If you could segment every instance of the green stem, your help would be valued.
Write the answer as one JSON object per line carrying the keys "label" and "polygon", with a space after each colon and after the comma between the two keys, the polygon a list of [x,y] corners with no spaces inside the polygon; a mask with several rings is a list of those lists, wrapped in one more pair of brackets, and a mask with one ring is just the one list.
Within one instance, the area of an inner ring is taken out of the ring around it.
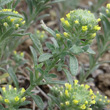
{"label": "green stem", "polygon": [[[31,85],[27,88],[26,93],[30,92],[31,92],[31,90],[37,85]],[[28,94],[26,94],[26,95],[27,95]]]}
{"label": "green stem", "polygon": [[85,79],[87,79],[87,77],[91,74],[93,70],[96,65],[96,63],[97,63],[99,58],[102,56],[106,49],[106,45],[104,46],[105,48],[100,52],[99,52],[98,56],[96,58],[94,61],[94,62],[91,68],[87,71],[85,75],[80,82],[80,83],[84,83]]}

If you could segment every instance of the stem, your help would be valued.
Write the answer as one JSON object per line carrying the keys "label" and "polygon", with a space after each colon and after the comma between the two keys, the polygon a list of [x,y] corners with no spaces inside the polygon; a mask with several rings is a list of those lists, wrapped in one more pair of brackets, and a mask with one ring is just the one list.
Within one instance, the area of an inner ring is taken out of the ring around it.
{"label": "stem", "polygon": [[[31,92],[31,90],[37,85],[31,85],[27,88],[26,93]],[[26,94],[25,93],[25,95],[26,95]]]}
{"label": "stem", "polygon": [[91,73],[96,65],[97,62],[100,57],[102,56],[106,49],[106,45],[104,46],[105,48],[100,52],[99,53],[94,62],[91,68],[87,71],[85,75],[80,82],[80,83],[84,83],[85,79],[87,79],[87,78]]}

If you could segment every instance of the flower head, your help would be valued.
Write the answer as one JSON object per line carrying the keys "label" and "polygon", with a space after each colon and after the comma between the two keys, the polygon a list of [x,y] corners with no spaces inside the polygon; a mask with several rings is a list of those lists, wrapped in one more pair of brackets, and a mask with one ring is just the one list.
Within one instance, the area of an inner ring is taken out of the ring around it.
{"label": "flower head", "polygon": [[70,39],[74,38],[72,39],[77,40],[77,43],[78,41],[80,46],[80,44],[84,45],[91,44],[91,43],[95,37],[96,34],[94,34],[102,28],[98,26],[98,22],[102,21],[101,20],[100,18],[96,19],[95,17],[90,11],[86,10],[79,9],[77,10],[69,11],[71,12],[67,14],[66,17],[67,18],[62,18],[60,19],[64,28],[65,31],[64,36],[68,37],[67,36],[67,33],[69,33],[69,36],[72,36],[68,38]]}
{"label": "flower head", "polygon": [[7,87],[2,87],[2,95],[0,95],[0,103],[2,103],[8,106],[17,106],[21,104],[22,101],[23,103],[26,99],[24,96],[22,99],[22,94],[20,94],[25,92],[25,89],[23,88],[20,90],[16,90],[18,89],[14,88],[10,85]]}

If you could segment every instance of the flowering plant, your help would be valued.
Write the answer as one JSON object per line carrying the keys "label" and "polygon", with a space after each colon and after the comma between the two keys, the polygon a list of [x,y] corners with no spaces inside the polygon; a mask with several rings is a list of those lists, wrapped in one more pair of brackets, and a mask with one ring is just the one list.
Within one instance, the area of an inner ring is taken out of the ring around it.
{"label": "flowering plant", "polygon": [[[110,23],[108,18],[110,9],[110,4],[107,4],[106,8],[104,8],[104,11],[100,14],[100,18],[96,19],[93,13],[88,10],[78,9],[71,11],[67,14],[65,18],[60,18],[63,32],[56,30],[54,31],[45,25],[45,23],[41,20],[41,25],[44,30],[50,33],[52,37],[49,37],[49,42],[45,42],[47,37],[46,32],[37,30],[34,34],[26,33],[30,26],[40,19],[45,17],[48,15],[38,16],[38,15],[52,4],[62,0],[52,0],[54,1],[48,0],[26,0],[28,8],[28,12],[22,12],[22,14],[14,10],[19,2],[19,0],[13,1],[15,0],[0,0],[0,43],[0,61],[1,59],[0,65],[1,65],[0,69],[3,73],[6,72],[4,76],[7,75],[6,77],[10,76],[8,79],[11,84],[13,79],[14,89],[11,85],[4,87],[0,87],[0,110],[23,110],[22,106],[23,106],[32,102],[26,100],[27,97],[31,97],[32,99],[40,110],[44,110],[45,108],[42,98],[32,90],[36,87],[44,85],[48,85],[50,89],[49,98],[45,93],[41,91],[42,94],[47,97],[48,101],[48,110],[53,110],[55,106],[61,110],[100,110],[110,103],[110,100],[107,99],[107,96],[102,96],[97,91],[96,95],[92,90],[89,85],[85,84],[87,78],[101,63],[98,62],[98,60],[103,54],[107,49],[108,51],[110,46],[109,42],[110,40],[109,35]],[[25,35],[29,35],[29,38],[33,41],[33,46],[30,46],[30,50],[32,54],[33,61],[31,66],[24,65],[27,61],[25,57],[24,51],[20,53],[14,50],[20,44],[23,39],[19,38]],[[90,68],[88,69],[86,75],[83,69],[83,74],[79,74],[79,81],[75,80],[78,72],[78,63],[77,56],[84,52],[89,54],[90,62]],[[18,72],[17,70],[21,70],[23,64],[25,69],[27,74],[29,81],[29,86],[25,89],[19,86],[18,75],[21,71]],[[62,71],[66,75],[68,84],[64,82],[66,81],[53,80],[53,78],[56,78],[56,74],[53,74],[51,70],[54,68],[58,71]],[[98,47],[98,51],[99,53],[95,61],[95,55],[94,57],[95,52],[91,49],[91,45],[96,36]],[[104,34],[101,35],[96,33],[102,28],[98,24],[100,21],[104,30]],[[49,51],[46,53],[43,48],[42,43],[44,43]],[[49,84],[61,84],[56,86],[51,87]],[[65,61],[69,59],[68,63]],[[26,108],[25,110],[31,110]],[[13,65],[13,61],[15,64]]]}

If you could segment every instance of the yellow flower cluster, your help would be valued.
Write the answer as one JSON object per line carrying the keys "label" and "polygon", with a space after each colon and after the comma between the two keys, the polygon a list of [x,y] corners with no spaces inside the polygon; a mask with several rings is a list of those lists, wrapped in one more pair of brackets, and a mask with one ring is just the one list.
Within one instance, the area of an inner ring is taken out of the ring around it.
{"label": "yellow flower cluster", "polygon": [[93,104],[93,109],[98,108],[96,109],[100,109],[101,106],[101,109],[104,109],[105,106],[109,104],[110,104],[110,100],[107,99],[107,96],[103,96],[100,94],[99,94],[98,90],[97,93],[95,95],[95,102],[92,102],[96,104],[94,106]]}
{"label": "yellow flower cluster", "polygon": [[[7,29],[8,27],[12,27],[13,26],[15,27],[15,29],[18,29],[20,27],[25,24],[25,21],[23,21],[23,17],[17,11],[14,10],[14,11],[12,9],[2,9],[2,10],[0,10],[0,13],[2,13],[3,14],[3,16],[7,16],[2,19],[1,19],[1,22],[2,24],[1,25],[3,25]],[[9,12],[11,12],[9,13]],[[10,14],[10,13],[12,13]],[[6,14],[6,15],[5,15]],[[14,14],[15,14],[15,15]],[[18,15],[18,16],[17,16]],[[3,29],[4,29],[4,28]]]}
{"label": "yellow flower cluster", "polygon": [[110,13],[110,4],[109,2],[106,6],[106,14],[109,15]]}
{"label": "yellow flower cluster", "polygon": [[37,30],[36,32],[36,36],[40,39],[38,40],[44,41],[47,37],[45,33],[45,31],[43,31]]}
{"label": "yellow flower cluster", "polygon": [[80,85],[78,84],[78,80],[74,80],[74,82],[73,87],[71,84],[67,83],[65,83],[65,87],[55,87],[53,91],[55,92],[55,91],[59,92],[58,91],[60,92],[60,96],[59,98],[59,94],[57,98],[61,101],[60,102],[61,110],[68,110],[66,109],[70,110],[74,110],[72,109],[79,110],[87,110],[91,109],[90,106],[91,108],[91,104],[95,104],[95,96],[92,90],[90,89],[91,90],[87,90],[91,87],[90,86],[86,84],[87,85]]}
{"label": "yellow flower cluster", "polygon": [[23,97],[22,96],[25,91],[24,87],[23,89],[22,87],[21,91],[19,91],[15,88],[14,88],[10,85],[7,87],[2,87],[2,97],[0,94],[0,103],[2,103],[8,105],[12,105],[10,106],[14,105],[18,105],[26,100],[26,99],[27,98]]}
{"label": "yellow flower cluster", "polygon": [[[100,18],[96,19],[94,15],[89,11],[80,9],[76,10],[70,11],[71,12],[66,15],[66,18],[62,18],[60,19],[65,31],[67,32],[64,32],[64,37],[74,40],[79,40],[80,42],[78,43],[82,44],[81,43],[85,45],[86,45],[92,41],[95,37],[96,36],[96,32],[100,30],[102,28],[96,24],[102,20]],[[56,36],[58,39],[62,37],[63,35],[59,33],[57,33]]]}
{"label": "yellow flower cluster", "polygon": [[[103,95],[102,97],[99,93],[95,94],[93,92],[91,88],[90,90],[90,86],[86,84],[85,85],[83,84],[79,85],[81,84],[78,84],[78,80],[74,80],[74,84],[72,85],[68,83],[65,83],[65,84],[64,88],[62,85],[61,87],[57,86],[52,88],[52,92],[54,92],[51,94],[55,95],[55,97],[59,100],[60,104],[60,109],[63,110],[93,110],[91,109],[96,110],[92,108],[95,106],[97,106],[97,104],[101,104],[98,102],[102,102],[103,104],[101,106],[105,104],[106,104],[110,103],[110,100],[107,100],[107,99],[106,95],[103,99]],[[59,95],[60,93],[60,97]]]}

